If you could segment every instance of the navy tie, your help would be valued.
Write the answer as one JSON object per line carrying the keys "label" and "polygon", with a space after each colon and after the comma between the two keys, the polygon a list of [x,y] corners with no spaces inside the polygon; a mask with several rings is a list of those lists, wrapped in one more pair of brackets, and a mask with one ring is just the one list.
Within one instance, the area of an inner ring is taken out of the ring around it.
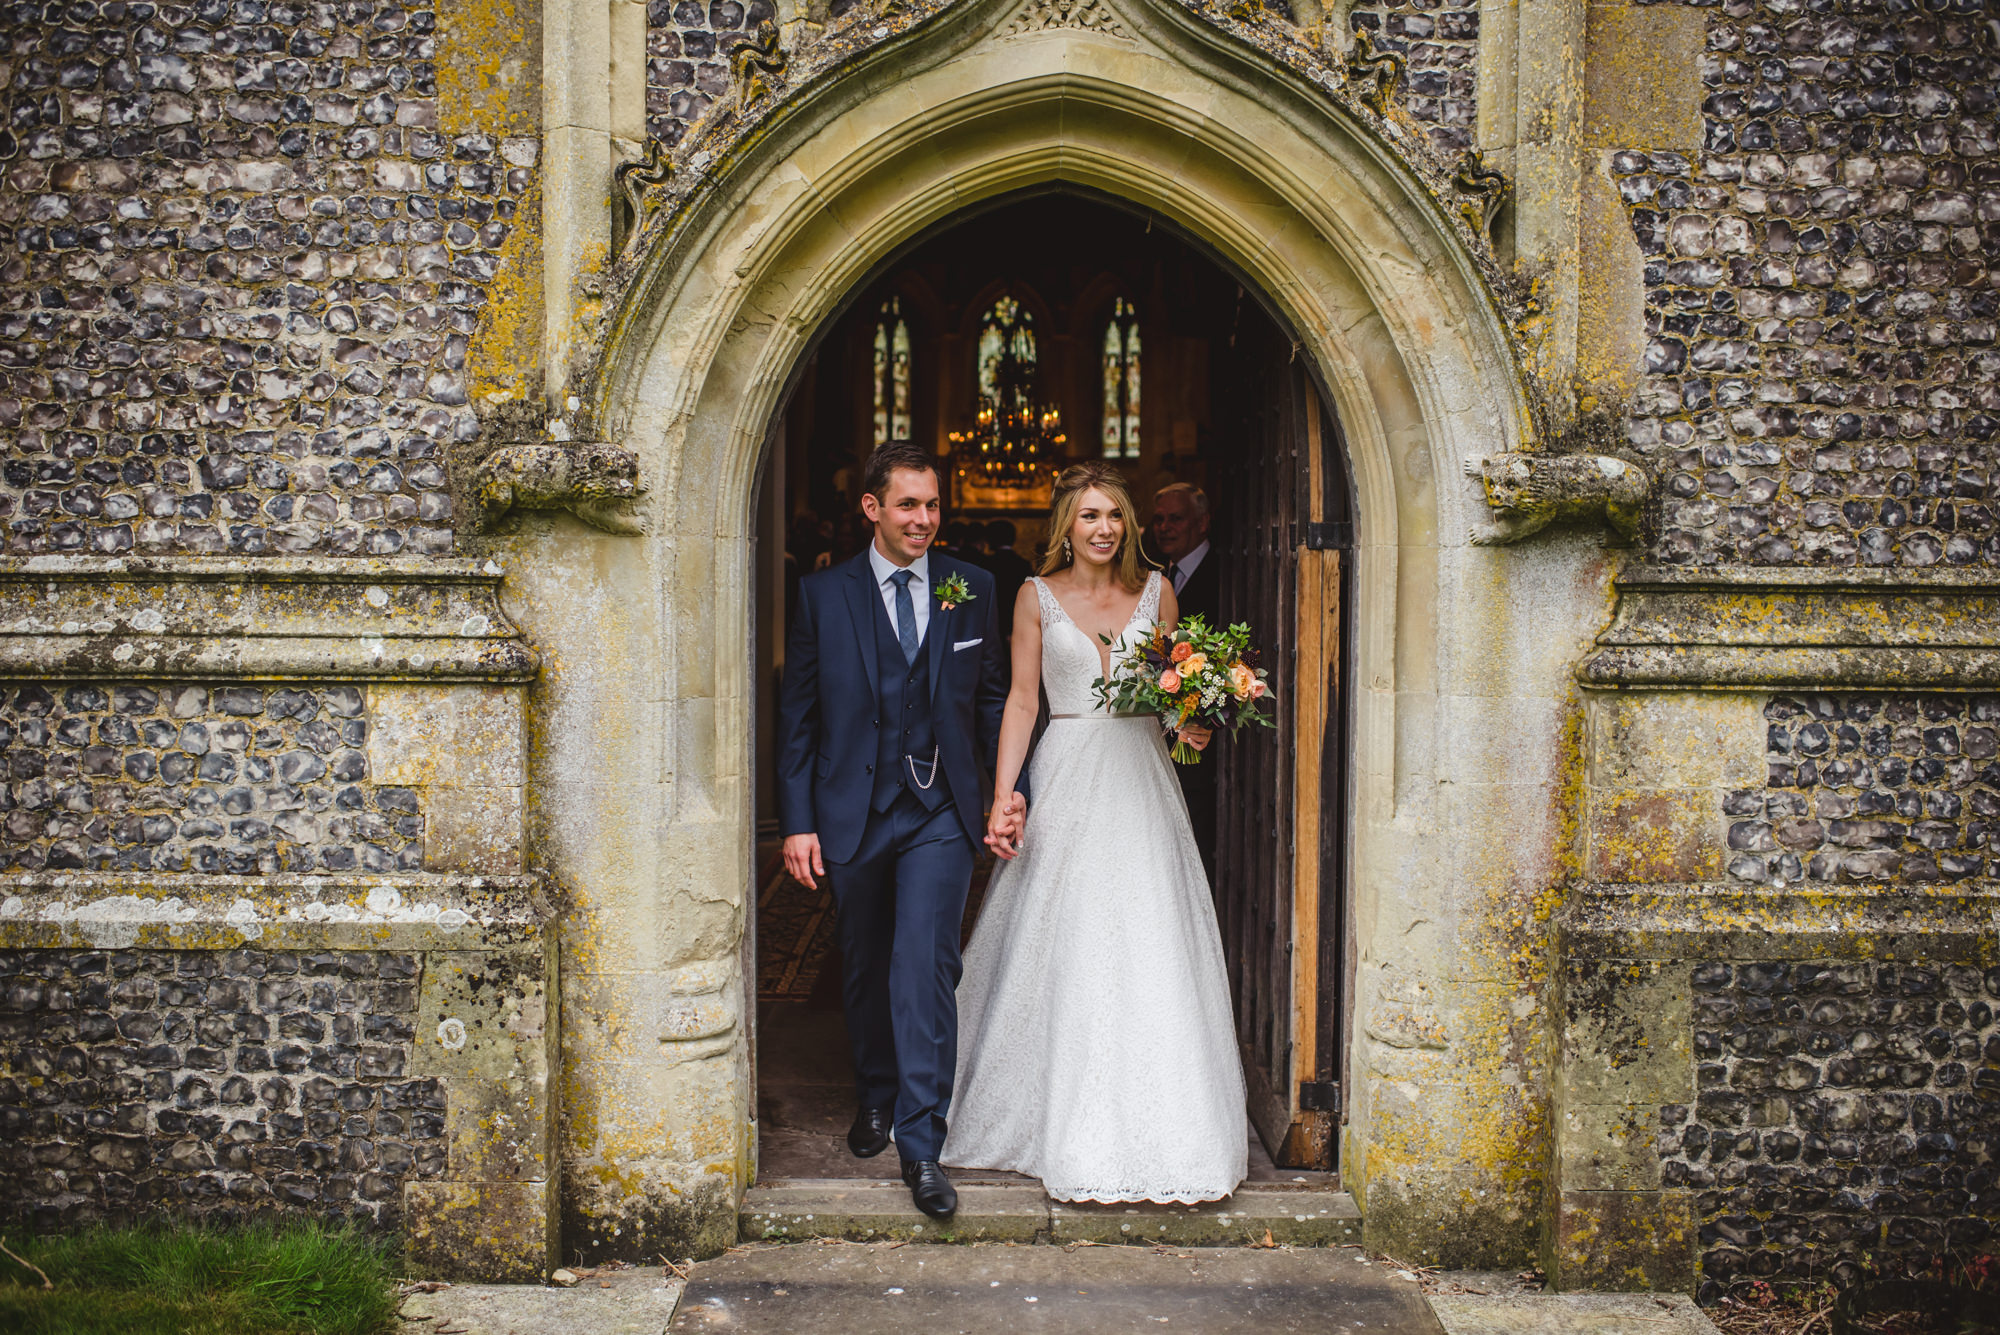
{"label": "navy tie", "polygon": [[898,638],[906,660],[906,664],[913,664],[918,650],[919,641],[916,623],[913,598],[909,587],[914,575],[913,571],[904,568],[893,573],[890,577],[896,588],[894,597]]}

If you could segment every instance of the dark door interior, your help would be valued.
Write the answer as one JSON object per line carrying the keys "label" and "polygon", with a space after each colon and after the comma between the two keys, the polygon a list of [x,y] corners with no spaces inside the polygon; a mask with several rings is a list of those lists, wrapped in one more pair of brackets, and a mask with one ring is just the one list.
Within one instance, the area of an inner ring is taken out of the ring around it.
{"label": "dark door interior", "polygon": [[[1144,393],[1118,405],[1140,414],[1140,429],[1118,456],[1143,510],[1160,483],[1191,480],[1210,493],[1225,620],[1249,622],[1277,688],[1278,728],[1245,733],[1212,752],[1217,795],[1216,897],[1257,1139],[1251,1171],[1334,1167],[1344,930],[1339,861],[1343,837],[1341,680],[1348,494],[1337,429],[1295,343],[1246,287],[1204,253],[1150,218],[1057,194],[1019,201],[968,219],[918,246],[864,288],[806,361],[777,423],[759,507],[759,898],[745,972],[756,977],[759,1149],[766,1174],[808,1177],[894,1173],[893,1164],[852,1159],[841,1137],[852,1113],[831,899],[793,884],[777,866],[770,764],[771,695],[781,671],[789,592],[806,572],[859,550],[857,478],[860,464],[884,426],[948,453],[973,404],[983,316],[1003,297],[1017,302],[1035,323],[1039,395],[1061,408],[1071,460],[1112,454],[1107,325],[1129,309],[1143,338]],[[1010,523],[1017,556],[1038,560],[1046,506],[968,494],[950,501],[948,520]],[[975,920],[987,869],[976,874],[966,928]]]}
{"label": "dark door interior", "polygon": [[1339,854],[1344,842],[1341,795],[1341,697],[1347,490],[1331,416],[1305,368],[1274,327],[1251,324],[1232,349],[1233,373],[1257,387],[1237,428],[1244,447],[1216,480],[1217,528],[1224,536],[1224,615],[1255,628],[1278,692],[1277,728],[1243,732],[1221,749],[1216,896],[1254,1125],[1276,1164],[1304,1168],[1332,1168],[1339,1108],[1338,1040],[1343,921],[1339,896]]}

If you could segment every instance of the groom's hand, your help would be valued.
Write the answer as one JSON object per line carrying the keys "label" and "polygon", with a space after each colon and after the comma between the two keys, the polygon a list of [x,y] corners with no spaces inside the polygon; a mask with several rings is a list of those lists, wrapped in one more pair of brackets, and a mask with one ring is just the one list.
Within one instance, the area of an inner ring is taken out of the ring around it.
{"label": "groom's hand", "polygon": [[989,820],[989,829],[985,842],[998,858],[1011,861],[1020,851],[1025,824],[1026,801],[1017,791],[1008,795],[1004,802],[997,804]]}
{"label": "groom's hand", "polygon": [[786,836],[782,846],[782,856],[787,871],[793,878],[809,888],[817,888],[816,876],[824,876],[825,872],[819,839],[816,833],[805,833]]}

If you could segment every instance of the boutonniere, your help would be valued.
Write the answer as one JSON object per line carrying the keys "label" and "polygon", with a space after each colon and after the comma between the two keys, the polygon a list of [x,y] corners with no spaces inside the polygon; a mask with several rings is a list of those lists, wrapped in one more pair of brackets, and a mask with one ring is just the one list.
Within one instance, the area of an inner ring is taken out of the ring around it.
{"label": "boutonniere", "polygon": [[935,595],[942,608],[948,611],[964,603],[968,603],[975,599],[962,575],[954,573],[948,575],[935,586]]}

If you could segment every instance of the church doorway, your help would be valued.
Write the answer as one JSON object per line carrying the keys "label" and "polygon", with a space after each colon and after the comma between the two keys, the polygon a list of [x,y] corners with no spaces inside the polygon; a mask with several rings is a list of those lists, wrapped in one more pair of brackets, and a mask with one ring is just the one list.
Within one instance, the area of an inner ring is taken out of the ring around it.
{"label": "church doorway", "polygon": [[[1049,469],[1102,457],[1119,464],[1150,527],[1159,488],[1188,483],[1205,503],[1210,619],[1248,622],[1278,685],[1278,726],[1221,745],[1188,791],[1192,817],[1207,842],[1250,1100],[1253,1178],[1334,1170],[1351,972],[1346,910],[1348,651],[1351,604],[1351,493],[1338,424],[1299,344],[1244,279],[1156,217],[1094,194],[1045,190],[1010,197],[932,231],[874,270],[811,344],[772,425],[755,511],[755,904],[746,952],[756,996],[753,1062],[760,1179],[895,1176],[894,1155],[856,1161],[843,1146],[853,1107],[831,898],[791,882],[778,863],[773,761],[775,701],[793,592],[801,575],[860,552],[859,477],[865,455],[882,440],[911,440],[938,453],[945,482],[945,547],[996,572],[1002,607],[1041,555]],[[963,927],[970,936],[991,866],[981,861]]]}

